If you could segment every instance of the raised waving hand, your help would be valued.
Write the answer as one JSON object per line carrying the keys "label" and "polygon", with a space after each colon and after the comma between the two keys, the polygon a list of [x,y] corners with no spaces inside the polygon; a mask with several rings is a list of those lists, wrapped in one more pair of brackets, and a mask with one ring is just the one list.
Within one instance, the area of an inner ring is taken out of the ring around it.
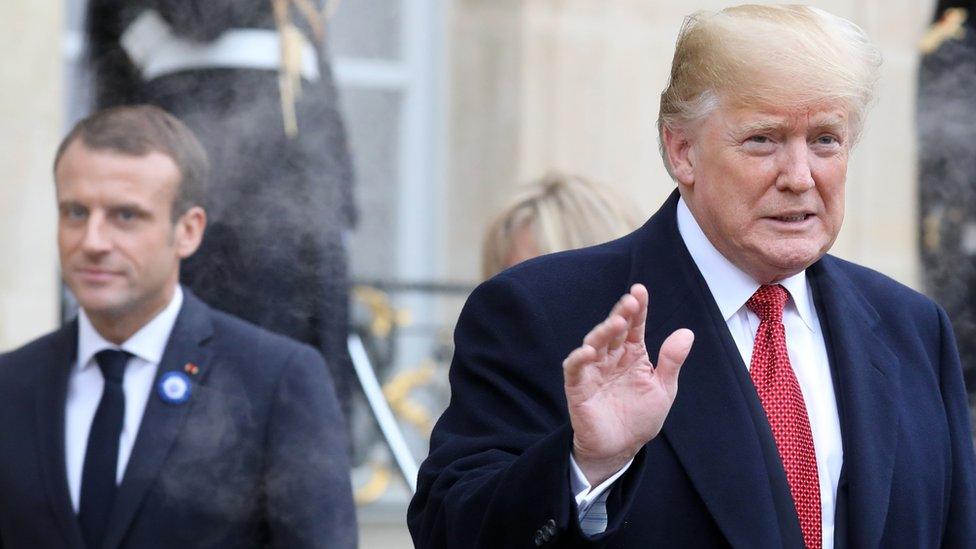
{"label": "raised waving hand", "polygon": [[695,335],[688,329],[678,329],[663,342],[656,365],[649,360],[644,338],[648,306],[648,292],[642,284],[635,284],[615,305],[607,318],[586,335],[581,346],[570,353],[563,363],[565,388],[574,435],[573,456],[592,486],[596,486],[624,466],[642,447],[659,433],[676,395],[679,371],[691,348]]}

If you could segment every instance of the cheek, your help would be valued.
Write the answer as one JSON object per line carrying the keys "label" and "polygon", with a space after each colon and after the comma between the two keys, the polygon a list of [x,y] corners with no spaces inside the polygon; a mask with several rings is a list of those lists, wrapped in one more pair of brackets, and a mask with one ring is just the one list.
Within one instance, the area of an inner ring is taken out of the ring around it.
{"label": "cheek", "polygon": [[81,241],[81,235],[80,231],[70,229],[59,225],[57,235],[57,242],[59,249],[59,253],[62,257],[68,255],[76,249]]}
{"label": "cheek", "polygon": [[142,267],[159,264],[161,260],[172,247],[172,240],[170,235],[156,231],[134,231],[119,235],[117,242],[117,249],[120,254],[125,257],[127,262],[136,267]]}
{"label": "cheek", "polygon": [[841,181],[830,185],[826,185],[821,193],[828,220],[829,219],[839,226],[844,217],[845,209],[845,200],[844,183]]}

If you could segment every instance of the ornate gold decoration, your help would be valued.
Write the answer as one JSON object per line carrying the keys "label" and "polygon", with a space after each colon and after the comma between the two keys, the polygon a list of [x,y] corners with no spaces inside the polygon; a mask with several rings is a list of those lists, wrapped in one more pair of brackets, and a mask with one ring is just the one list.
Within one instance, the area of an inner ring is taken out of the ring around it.
{"label": "ornate gold decoration", "polygon": [[374,463],[370,465],[371,473],[369,478],[364,485],[357,487],[354,491],[354,501],[357,506],[363,506],[377,501],[388,489],[392,479],[392,473],[389,468],[381,464]]}
{"label": "ornate gold decoration", "polygon": [[397,416],[421,430],[428,435],[433,427],[433,420],[432,415],[428,408],[422,404],[412,401],[409,397],[413,389],[429,384],[436,373],[436,364],[430,359],[426,359],[415,368],[399,373],[383,386],[384,395]]}
{"label": "ornate gold decoration", "polygon": [[373,336],[380,338],[387,338],[394,327],[402,327],[410,325],[412,318],[409,311],[404,309],[395,309],[391,304],[388,294],[375,288],[367,286],[356,286],[353,291],[354,297],[365,304],[369,308],[372,318],[370,329]]}

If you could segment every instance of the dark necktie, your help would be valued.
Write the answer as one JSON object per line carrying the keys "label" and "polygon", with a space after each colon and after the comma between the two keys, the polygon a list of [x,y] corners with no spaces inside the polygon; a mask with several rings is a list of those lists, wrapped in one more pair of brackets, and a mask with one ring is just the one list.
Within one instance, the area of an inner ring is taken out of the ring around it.
{"label": "dark necktie", "polygon": [[101,546],[117,488],[116,479],[120,437],[124,422],[125,400],[122,384],[124,371],[131,354],[120,350],[104,350],[94,355],[104,378],[104,390],[93,420],[88,439],[83,468],[78,518],[87,548],[94,549]]}
{"label": "dark necktie", "polygon": [[750,374],[767,417],[784,467],[807,549],[820,549],[822,545],[822,534],[820,490],[815,451],[808,415],[800,387],[789,360],[782,316],[788,293],[781,285],[764,285],[748,300],[747,305],[761,320],[755,339],[750,368]]}

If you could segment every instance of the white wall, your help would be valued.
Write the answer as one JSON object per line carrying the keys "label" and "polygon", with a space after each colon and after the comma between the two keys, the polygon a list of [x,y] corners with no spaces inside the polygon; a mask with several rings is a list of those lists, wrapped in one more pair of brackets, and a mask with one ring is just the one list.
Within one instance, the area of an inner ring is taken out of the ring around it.
{"label": "white wall", "polygon": [[0,351],[10,349],[56,327],[58,319],[59,292],[55,235],[55,211],[51,161],[62,130],[62,57],[61,50],[62,12],[60,2],[11,1],[0,3],[0,111],[4,131],[0,132],[0,275]]}

